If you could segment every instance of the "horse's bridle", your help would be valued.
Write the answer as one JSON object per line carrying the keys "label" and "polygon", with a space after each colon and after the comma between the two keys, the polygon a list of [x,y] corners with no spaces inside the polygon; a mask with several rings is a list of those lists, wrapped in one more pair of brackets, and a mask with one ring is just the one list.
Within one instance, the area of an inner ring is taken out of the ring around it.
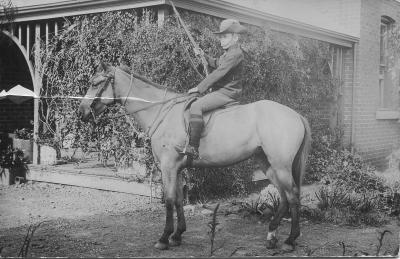
{"label": "horse's bridle", "polygon": [[[96,102],[100,100],[103,93],[107,88],[107,87],[111,82],[113,94],[113,104],[116,104],[116,92],[114,83],[115,73],[117,68],[116,68],[113,73],[107,73],[109,74],[102,76],[107,78],[106,80],[98,90],[93,98],[93,99],[90,105],[91,110],[93,111],[93,108],[96,103]],[[147,103],[149,103],[149,105],[141,108],[130,113],[135,113],[149,108],[155,105],[162,104],[170,101],[177,98],[181,97],[183,96],[180,96],[168,99],[164,99],[167,92],[167,88],[165,88],[164,97],[162,101],[151,101],[140,98],[134,97],[133,98],[137,100],[143,101]],[[125,105],[127,101],[130,97],[130,93],[132,92],[133,84],[133,80],[136,76],[132,74],[130,76],[130,87],[128,92],[122,105],[125,106]]]}
{"label": "horse's bridle", "polygon": [[113,101],[115,105],[116,101],[116,96],[114,82],[114,75],[110,74],[107,74],[105,77],[107,78],[100,88],[97,90],[96,94],[93,99],[92,103],[90,105],[91,110],[97,102],[97,101],[101,99],[101,96],[105,90],[106,90],[108,85],[111,83],[112,87],[113,97]]}
{"label": "horse's bridle", "polygon": [[93,109],[97,102],[100,100],[103,93],[107,88],[110,83],[111,83],[113,95],[113,104],[117,103],[116,102],[116,95],[114,81],[115,72],[114,70],[114,74],[109,73],[105,76],[106,78],[105,82],[99,88],[96,93],[89,107],[94,120],[96,121],[96,117],[95,114],[94,109]]}

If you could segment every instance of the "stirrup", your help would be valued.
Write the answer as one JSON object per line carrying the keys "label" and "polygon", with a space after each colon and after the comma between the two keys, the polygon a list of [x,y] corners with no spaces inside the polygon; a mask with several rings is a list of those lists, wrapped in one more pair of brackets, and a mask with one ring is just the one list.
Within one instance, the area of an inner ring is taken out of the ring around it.
{"label": "stirrup", "polygon": [[195,160],[200,158],[199,154],[198,149],[197,149],[189,144],[186,144],[184,148],[180,153],[185,155],[190,156],[191,159]]}

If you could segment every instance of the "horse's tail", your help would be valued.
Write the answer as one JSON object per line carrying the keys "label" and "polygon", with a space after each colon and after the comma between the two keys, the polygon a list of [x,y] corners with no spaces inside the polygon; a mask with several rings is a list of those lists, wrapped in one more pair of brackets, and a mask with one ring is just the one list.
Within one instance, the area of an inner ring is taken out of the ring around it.
{"label": "horse's tail", "polygon": [[307,119],[300,115],[300,117],[305,128],[304,137],[300,147],[297,153],[293,162],[292,169],[292,175],[296,184],[299,189],[299,194],[302,182],[303,177],[304,177],[307,159],[310,150],[311,144],[311,129],[307,120]]}

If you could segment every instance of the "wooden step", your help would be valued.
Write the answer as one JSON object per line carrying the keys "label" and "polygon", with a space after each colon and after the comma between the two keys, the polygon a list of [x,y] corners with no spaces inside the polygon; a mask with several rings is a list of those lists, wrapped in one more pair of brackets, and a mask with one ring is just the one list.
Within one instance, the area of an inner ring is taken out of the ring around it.
{"label": "wooden step", "polygon": [[56,168],[35,166],[29,166],[29,170],[25,178],[29,181],[45,182],[59,184],[76,186],[95,189],[125,193],[133,194],[155,198],[161,198],[161,189],[160,185],[156,184],[139,183],[125,180],[120,178],[109,176],[102,176],[90,174],[86,174],[81,172],[76,172],[57,170]]}

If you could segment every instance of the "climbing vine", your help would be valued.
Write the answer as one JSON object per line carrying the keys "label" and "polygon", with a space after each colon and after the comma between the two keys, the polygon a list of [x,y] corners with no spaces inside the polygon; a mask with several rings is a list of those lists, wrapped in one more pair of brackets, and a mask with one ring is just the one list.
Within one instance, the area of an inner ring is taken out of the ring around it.
{"label": "climbing vine", "polygon": [[[61,149],[68,138],[73,147],[80,147],[86,151],[94,150],[99,152],[101,159],[106,160],[113,157],[117,166],[128,166],[130,161],[145,160],[149,168],[152,163],[150,150],[144,152],[147,156],[134,151],[145,146],[148,140],[127,121],[132,119],[122,116],[118,119],[108,119],[108,114],[122,114],[122,107],[110,108],[95,124],[80,122],[76,115],[79,100],[72,98],[83,96],[89,86],[89,80],[99,59],[117,66],[122,62],[130,66],[132,70],[174,90],[184,92],[198,84],[202,79],[190,64],[190,58],[196,67],[202,63],[194,57],[189,40],[178,24],[174,16],[167,17],[164,25],[160,27],[155,19],[155,11],[142,9],[89,15],[75,17],[65,24],[60,34],[55,36],[47,48],[42,50],[42,69],[43,83],[40,113],[40,141]],[[246,103],[262,99],[271,99],[287,105],[301,112],[312,121],[319,117],[314,105],[334,99],[337,85],[329,73],[322,69],[330,57],[329,44],[276,32],[263,28],[248,25],[249,31],[241,40],[242,47],[246,53],[244,91],[241,101]],[[222,54],[222,50],[212,32],[217,30],[221,19],[181,10],[181,15],[190,28],[192,34],[203,50],[210,55],[217,56]],[[228,192],[242,192],[246,188],[241,167],[231,169],[226,169],[223,174],[216,172],[198,174],[197,178],[204,182],[210,177],[225,177],[224,183],[233,183],[224,189]],[[194,175],[192,185],[199,189],[201,185]],[[250,164],[242,164],[246,169],[251,168]]]}

